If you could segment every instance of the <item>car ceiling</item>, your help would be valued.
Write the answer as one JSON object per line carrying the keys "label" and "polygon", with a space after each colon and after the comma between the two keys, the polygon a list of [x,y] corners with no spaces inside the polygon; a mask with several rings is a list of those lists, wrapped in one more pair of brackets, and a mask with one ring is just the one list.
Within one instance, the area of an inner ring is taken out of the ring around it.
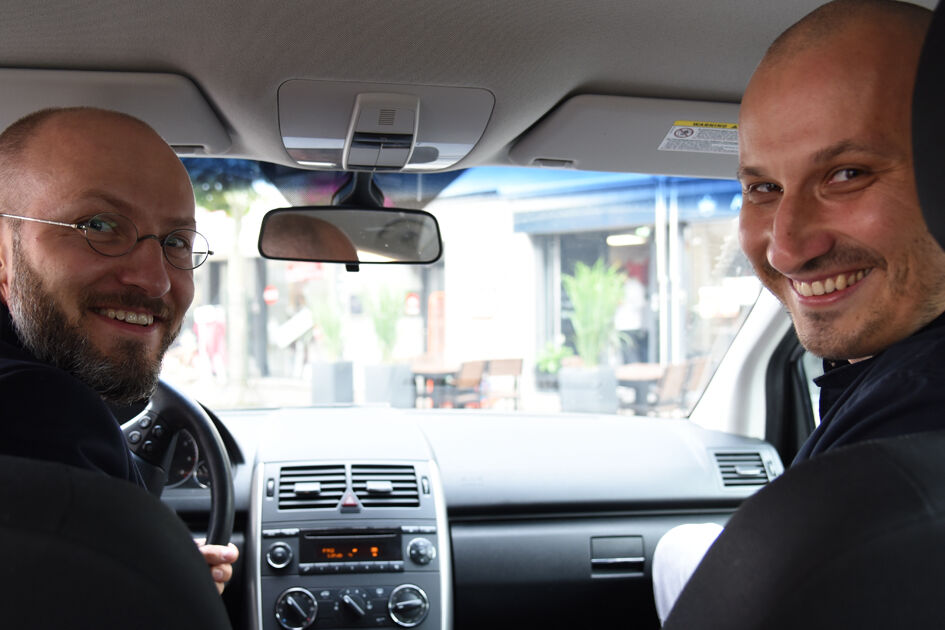
{"label": "car ceiling", "polygon": [[[496,97],[491,119],[478,145],[459,166],[508,163],[509,146],[566,97],[583,93],[737,103],[756,62],[776,34],[822,2],[818,0],[489,0],[283,0],[275,2],[166,0],[162,2],[53,0],[26,3],[4,2],[0,33],[0,67],[165,72],[186,75],[198,85],[232,137],[228,154],[290,164],[279,133],[277,90],[290,78],[476,87],[490,91]],[[933,7],[936,0],[924,0],[918,4]]]}

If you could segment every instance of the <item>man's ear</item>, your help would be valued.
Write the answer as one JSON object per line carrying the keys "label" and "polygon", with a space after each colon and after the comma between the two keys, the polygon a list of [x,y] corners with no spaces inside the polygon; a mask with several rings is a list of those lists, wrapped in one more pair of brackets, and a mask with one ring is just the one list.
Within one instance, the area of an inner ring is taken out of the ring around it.
{"label": "man's ear", "polygon": [[10,286],[12,279],[12,247],[11,236],[8,230],[0,229],[0,300],[5,304],[9,303],[8,298]]}

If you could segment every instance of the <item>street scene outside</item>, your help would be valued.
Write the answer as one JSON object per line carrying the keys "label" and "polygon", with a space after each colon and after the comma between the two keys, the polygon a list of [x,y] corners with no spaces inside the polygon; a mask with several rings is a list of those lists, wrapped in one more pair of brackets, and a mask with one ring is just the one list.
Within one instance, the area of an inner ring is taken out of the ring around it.
{"label": "street scene outside", "polygon": [[385,205],[426,209],[439,220],[444,256],[433,265],[362,264],[356,273],[339,264],[265,260],[257,252],[258,229],[266,210],[300,204],[328,204],[347,176],[341,173],[299,171],[238,160],[186,160],[197,194],[199,226],[216,254],[194,274],[198,292],[179,340],[168,354],[163,377],[215,409],[330,404],[377,404],[408,408],[518,409],[527,412],[579,411],[686,417],[757,296],[760,288],[738,246],[736,230],[741,198],[738,182],[620,174],[495,167],[431,175],[381,174],[376,181],[385,194]]}

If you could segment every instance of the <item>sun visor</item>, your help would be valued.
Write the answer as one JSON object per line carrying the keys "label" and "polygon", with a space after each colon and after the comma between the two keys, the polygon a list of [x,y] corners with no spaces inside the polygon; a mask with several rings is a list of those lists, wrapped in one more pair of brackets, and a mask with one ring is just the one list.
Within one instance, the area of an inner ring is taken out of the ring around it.
{"label": "sun visor", "polygon": [[129,114],[149,123],[180,155],[197,155],[218,154],[230,148],[230,138],[222,124],[202,94],[190,79],[176,74],[156,73],[45,70],[29,69],[0,69],[0,83],[4,88],[0,104],[0,128],[4,128],[29,113],[50,107],[84,106],[99,107]]}
{"label": "sun visor", "polygon": [[414,85],[336,82],[295,79],[280,85],[278,97],[281,134],[288,154],[299,164],[308,168],[419,172],[436,171],[451,167],[468,154],[480,139],[491,116],[494,104],[493,94],[485,89]]}
{"label": "sun visor", "polygon": [[594,95],[579,95],[566,100],[521,137],[509,152],[512,161],[521,165],[554,167],[596,171],[631,172],[649,174],[733,179],[737,168],[737,128],[738,104]]}

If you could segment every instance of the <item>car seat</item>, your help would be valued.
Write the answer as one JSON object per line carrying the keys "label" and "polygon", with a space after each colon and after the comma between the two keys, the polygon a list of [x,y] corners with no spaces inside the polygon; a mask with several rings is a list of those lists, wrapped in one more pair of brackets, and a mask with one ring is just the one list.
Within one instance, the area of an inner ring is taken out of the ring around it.
{"label": "car seat", "polygon": [[107,628],[222,630],[230,627],[226,611],[210,577],[210,571],[181,520],[159,500],[131,484],[100,473],[55,463],[0,455],[0,549],[0,627],[41,629],[66,628]]}

